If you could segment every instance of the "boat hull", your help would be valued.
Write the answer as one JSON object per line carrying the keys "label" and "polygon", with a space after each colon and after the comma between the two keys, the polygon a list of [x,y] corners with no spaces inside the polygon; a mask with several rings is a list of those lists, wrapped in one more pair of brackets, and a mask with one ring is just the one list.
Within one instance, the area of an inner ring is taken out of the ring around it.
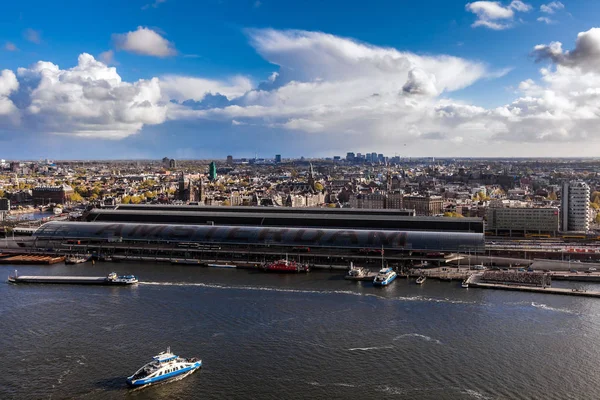
{"label": "boat hull", "polygon": [[374,279],[373,284],[375,286],[387,286],[397,278],[397,274],[396,274],[383,281],[375,281]]}
{"label": "boat hull", "polygon": [[69,277],[65,278],[57,277],[18,277],[16,278],[12,276],[8,278],[8,283],[19,284],[61,284],[84,285],[122,286],[135,285],[137,281],[133,282],[111,281],[105,278],[101,277],[96,278],[92,277]]}
{"label": "boat hull", "polygon": [[202,361],[196,361],[192,366],[167,374],[158,377],[139,379],[135,380],[131,379],[131,377],[127,379],[127,384],[131,387],[142,387],[154,384],[160,383],[164,383],[176,380],[181,379],[200,369],[202,365]]}

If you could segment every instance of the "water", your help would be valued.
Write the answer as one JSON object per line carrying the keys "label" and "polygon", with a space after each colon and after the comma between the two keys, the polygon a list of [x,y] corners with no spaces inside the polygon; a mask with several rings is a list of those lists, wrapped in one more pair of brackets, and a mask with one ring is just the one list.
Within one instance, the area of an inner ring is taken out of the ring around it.
{"label": "water", "polygon": [[[201,398],[208,399],[344,399],[348,398],[445,399],[600,399],[600,376],[596,373],[600,355],[600,301],[596,299],[462,288],[459,283],[428,281],[421,287],[401,278],[386,288],[373,288],[370,283],[355,283],[341,280],[340,273],[316,272],[305,275],[278,275],[245,270],[230,270],[160,264],[100,263],[93,265],[20,267],[19,274],[103,275],[113,270],[138,275],[143,282],[136,287],[109,287],[0,284],[0,398],[161,399]],[[138,390],[128,390],[124,378],[168,346],[179,356],[203,358],[202,370],[182,380]],[[0,276],[6,276],[15,268],[2,265]]]}

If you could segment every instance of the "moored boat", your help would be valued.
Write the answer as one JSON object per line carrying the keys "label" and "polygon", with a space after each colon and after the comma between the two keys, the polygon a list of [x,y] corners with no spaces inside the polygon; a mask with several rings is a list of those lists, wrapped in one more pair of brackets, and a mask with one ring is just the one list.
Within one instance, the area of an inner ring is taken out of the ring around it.
{"label": "moored boat", "polygon": [[419,284],[419,285],[424,283],[426,279],[427,278],[423,275],[419,276],[416,280],[416,283]]}
{"label": "moored boat", "polygon": [[167,352],[162,352],[153,358],[153,360],[146,364],[133,374],[127,378],[127,384],[133,387],[139,387],[149,385],[160,382],[165,382],[182,378],[194,372],[202,366],[202,360],[195,358],[186,359],[173,354],[168,347]]}
{"label": "moored boat", "polygon": [[373,285],[378,286],[385,286],[389,285],[392,281],[396,279],[397,275],[397,273],[390,267],[383,267],[379,272],[373,281]]}
{"label": "moored boat", "polygon": [[70,255],[65,258],[65,264],[77,264],[84,263],[90,260],[92,256],[90,255]]}
{"label": "moored boat", "polygon": [[466,280],[463,280],[461,284],[462,288],[467,288],[469,287],[468,280],[469,279],[464,279]]}
{"label": "moored boat", "polygon": [[276,262],[267,263],[263,266],[263,270],[270,272],[309,272],[310,268],[307,264],[303,264],[293,261],[289,261],[286,256],[286,259],[277,260]]}
{"label": "moored boat", "polygon": [[367,280],[371,280],[377,275],[369,269],[364,267],[356,267],[352,262],[348,271],[344,279],[358,281]]}

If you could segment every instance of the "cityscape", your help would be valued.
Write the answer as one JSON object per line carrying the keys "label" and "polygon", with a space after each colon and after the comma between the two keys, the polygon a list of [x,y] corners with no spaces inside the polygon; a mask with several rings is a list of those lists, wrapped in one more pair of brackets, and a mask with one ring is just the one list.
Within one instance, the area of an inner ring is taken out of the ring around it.
{"label": "cityscape", "polygon": [[599,399],[600,379],[595,372],[600,359],[600,55],[600,3],[592,0],[434,0],[418,3],[378,0],[367,4],[354,1],[191,0],[147,0],[51,3],[33,0],[25,5],[8,0],[0,13],[0,274],[0,377],[0,399],[422,399],[426,400],[537,399]]}

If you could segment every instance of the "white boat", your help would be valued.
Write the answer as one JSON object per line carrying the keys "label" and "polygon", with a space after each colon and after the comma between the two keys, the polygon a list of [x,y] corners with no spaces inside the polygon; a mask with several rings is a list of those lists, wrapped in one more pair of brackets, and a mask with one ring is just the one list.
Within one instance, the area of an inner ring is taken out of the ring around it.
{"label": "white boat", "polygon": [[426,279],[426,277],[422,275],[420,276],[416,279],[416,283],[419,284],[419,285],[424,283]]}
{"label": "white boat", "polygon": [[380,286],[386,286],[390,284],[397,277],[397,273],[390,267],[386,267],[388,268],[382,268],[376,276],[373,281],[373,285]]}
{"label": "white boat", "polygon": [[53,210],[54,215],[56,215],[57,216],[62,214],[63,213],[63,209],[59,207],[55,207]]}
{"label": "white boat", "polygon": [[466,279],[462,281],[462,285],[461,283],[462,288],[467,288],[469,287],[468,280],[469,279]]}
{"label": "white boat", "polygon": [[126,379],[129,386],[136,387],[144,386],[156,383],[169,381],[178,378],[180,379],[194,372],[202,366],[202,360],[195,358],[185,359],[173,354],[168,347],[167,352],[162,352],[153,358],[153,360],[142,367],[131,376]]}
{"label": "white boat", "polygon": [[208,267],[221,268],[236,268],[236,265],[224,264],[207,264]]}
{"label": "white boat", "polygon": [[375,275],[370,269],[363,267],[357,267],[351,262],[347,275],[343,278],[347,280],[362,281],[369,281],[373,279]]}
{"label": "white boat", "polygon": [[91,259],[91,255],[70,255],[65,258],[65,264],[77,264],[84,263],[90,260]]}

